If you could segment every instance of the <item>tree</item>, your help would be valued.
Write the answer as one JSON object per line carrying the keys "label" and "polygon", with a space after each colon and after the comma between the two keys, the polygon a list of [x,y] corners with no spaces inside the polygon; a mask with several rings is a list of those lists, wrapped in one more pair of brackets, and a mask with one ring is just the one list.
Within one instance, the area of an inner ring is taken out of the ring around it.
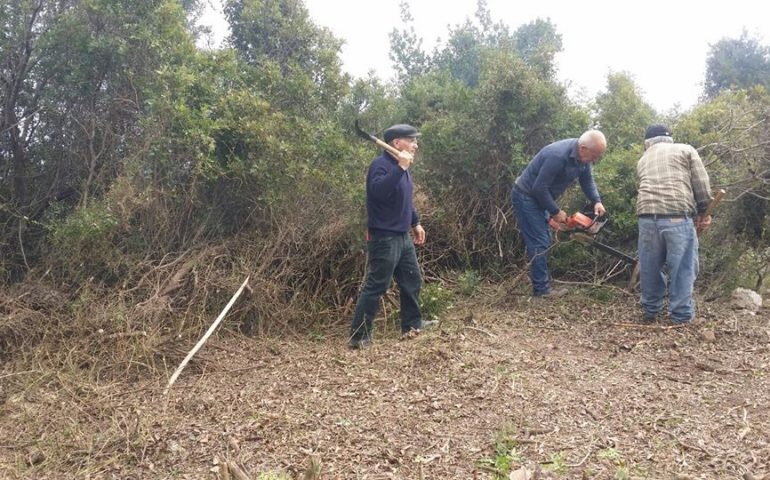
{"label": "tree", "polygon": [[[18,272],[46,233],[39,222],[49,206],[66,198],[66,208],[77,204],[86,207],[93,195],[103,194],[141,138],[140,119],[147,106],[161,66],[176,62],[193,47],[185,28],[184,13],[177,1],[138,0],[131,2],[108,0],[96,2],[41,0],[22,0],[3,3],[0,16],[6,28],[0,40],[3,54],[0,69],[0,85],[3,101],[0,129],[4,134],[0,143],[0,162],[8,165],[0,176],[0,194],[8,207],[0,213],[0,220],[6,226],[0,246],[5,252],[3,266]],[[12,237],[5,232],[17,232]]]}
{"label": "tree", "polygon": [[707,59],[706,78],[704,88],[707,98],[714,98],[722,91],[729,89],[740,89],[761,85],[770,91],[770,48],[761,45],[757,39],[750,38],[745,30],[739,39],[723,39],[711,46]]}
{"label": "tree", "polygon": [[341,47],[341,41],[335,38],[329,30],[314,24],[301,0],[228,0],[225,5],[225,13],[232,32],[229,42],[248,64],[260,70],[265,81],[261,87],[275,94],[282,107],[300,109],[306,116],[313,116],[320,106],[327,109],[335,106],[347,89],[348,77],[341,72],[341,63],[338,55]]}
{"label": "tree", "polygon": [[400,80],[404,82],[411,78],[417,77],[426,72],[429,58],[422,49],[422,38],[417,36],[413,24],[413,18],[409,10],[409,5],[405,2],[401,2],[400,4],[402,25],[406,26],[402,30],[393,29],[389,35],[391,47],[389,56],[395,67]]}
{"label": "tree", "polygon": [[642,143],[644,129],[653,122],[656,116],[654,109],[644,101],[636,85],[628,73],[610,73],[607,78],[606,92],[600,93],[596,99],[597,119],[598,126],[607,137],[609,150],[626,149],[632,145]]}
{"label": "tree", "polygon": [[553,76],[555,69],[554,61],[555,55],[562,51],[562,39],[561,35],[557,33],[555,26],[548,20],[537,19],[518,28],[514,36],[515,37],[516,49],[525,62],[534,68],[543,76],[549,78]]}

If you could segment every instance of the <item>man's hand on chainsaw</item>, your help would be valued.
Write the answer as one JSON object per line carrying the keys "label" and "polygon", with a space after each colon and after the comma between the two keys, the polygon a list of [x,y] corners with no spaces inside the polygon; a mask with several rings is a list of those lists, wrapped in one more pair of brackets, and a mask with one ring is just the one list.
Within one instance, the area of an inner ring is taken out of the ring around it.
{"label": "man's hand on chainsaw", "polygon": [[597,202],[594,206],[594,213],[598,219],[598,217],[602,217],[606,214],[606,210],[605,208],[601,202]]}
{"label": "man's hand on chainsaw", "polygon": [[557,223],[562,223],[560,224],[566,223],[568,217],[565,211],[561,210],[556,214],[555,214],[550,218],[553,220]]}

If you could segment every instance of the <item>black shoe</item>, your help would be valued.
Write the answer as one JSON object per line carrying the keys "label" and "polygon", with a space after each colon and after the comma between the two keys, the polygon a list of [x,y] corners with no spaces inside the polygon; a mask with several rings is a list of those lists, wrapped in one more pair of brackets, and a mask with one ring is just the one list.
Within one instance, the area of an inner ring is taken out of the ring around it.
{"label": "black shoe", "polygon": [[641,323],[647,325],[649,325],[655,323],[657,319],[657,314],[654,314],[644,313],[641,319]]}
{"label": "black shoe", "polygon": [[350,340],[348,344],[350,348],[355,349],[364,349],[370,346],[372,342],[370,338],[365,337],[358,339],[354,338]]}
{"label": "black shoe", "polygon": [[558,298],[567,295],[570,291],[566,288],[556,288],[552,289],[545,293],[535,295],[535,297],[548,299],[549,298]]}

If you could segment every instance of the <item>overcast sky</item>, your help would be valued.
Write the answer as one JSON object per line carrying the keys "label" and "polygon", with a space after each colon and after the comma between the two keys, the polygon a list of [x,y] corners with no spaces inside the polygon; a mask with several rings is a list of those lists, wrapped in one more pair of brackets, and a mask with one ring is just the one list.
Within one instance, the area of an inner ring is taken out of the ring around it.
{"label": "overcast sky", "polygon": [[[550,18],[562,36],[563,50],[557,57],[558,78],[568,85],[570,93],[577,99],[591,98],[606,86],[608,72],[628,72],[641,90],[645,99],[662,114],[677,105],[686,110],[696,103],[701,92],[709,46],[724,38],[738,38],[744,29],[766,46],[770,32],[770,19],[761,0],[750,0],[639,2],[595,0],[589,3],[570,0],[486,0],[494,22],[504,22],[512,30],[537,18]],[[370,70],[385,81],[395,75],[389,57],[389,33],[400,26],[400,0],[304,0],[314,22],[331,30],[336,37],[345,41],[341,54],[344,70],[357,77],[365,76]],[[423,38],[423,48],[430,54],[440,38],[442,42],[448,37],[448,26],[455,26],[474,16],[477,0],[408,0],[417,34]],[[201,23],[212,25],[218,35],[223,36],[221,23],[214,14],[208,14]]]}

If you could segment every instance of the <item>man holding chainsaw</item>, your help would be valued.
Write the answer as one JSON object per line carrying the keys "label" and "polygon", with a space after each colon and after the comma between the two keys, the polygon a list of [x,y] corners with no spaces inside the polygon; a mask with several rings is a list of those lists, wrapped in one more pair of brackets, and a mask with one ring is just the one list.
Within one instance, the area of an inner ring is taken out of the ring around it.
{"label": "man holding chainsaw", "polygon": [[695,303],[693,297],[694,284],[698,271],[698,233],[711,225],[711,216],[706,213],[712,197],[709,177],[697,151],[691,145],[675,143],[669,130],[665,125],[657,124],[646,128],[644,145],[645,151],[637,164],[639,187],[637,202],[641,302],[644,323],[652,323],[662,309],[664,297],[668,292],[669,314],[674,324],[683,324],[692,321],[695,316]]}
{"label": "man holding chainsaw", "polygon": [[418,147],[417,138],[421,135],[415,127],[404,124],[390,126],[384,133],[384,141],[398,152],[397,156],[386,150],[372,161],[367,174],[366,188],[367,224],[367,277],[356,306],[351,326],[350,347],[360,349],[371,345],[373,321],[378,311],[381,298],[395,278],[399,288],[401,325],[402,334],[411,335],[420,332],[429,322],[422,322],[419,304],[419,295],[422,281],[414,244],[421,245],[425,243],[426,234],[419,222],[419,217],[413,203],[413,186],[412,175],[409,170]]}
{"label": "man holding chainsaw", "polygon": [[514,183],[512,194],[512,203],[525,244],[530,262],[530,277],[533,288],[533,295],[537,297],[558,297],[567,293],[567,289],[552,289],[547,262],[547,255],[551,242],[547,220],[551,219],[558,223],[564,223],[567,219],[567,214],[555,202],[571,184],[578,180],[586,197],[592,202],[595,216],[603,216],[606,212],[596,187],[592,172],[592,165],[599,161],[607,146],[605,137],[599,130],[588,130],[578,138],[561,140],[546,146],[537,153]]}

